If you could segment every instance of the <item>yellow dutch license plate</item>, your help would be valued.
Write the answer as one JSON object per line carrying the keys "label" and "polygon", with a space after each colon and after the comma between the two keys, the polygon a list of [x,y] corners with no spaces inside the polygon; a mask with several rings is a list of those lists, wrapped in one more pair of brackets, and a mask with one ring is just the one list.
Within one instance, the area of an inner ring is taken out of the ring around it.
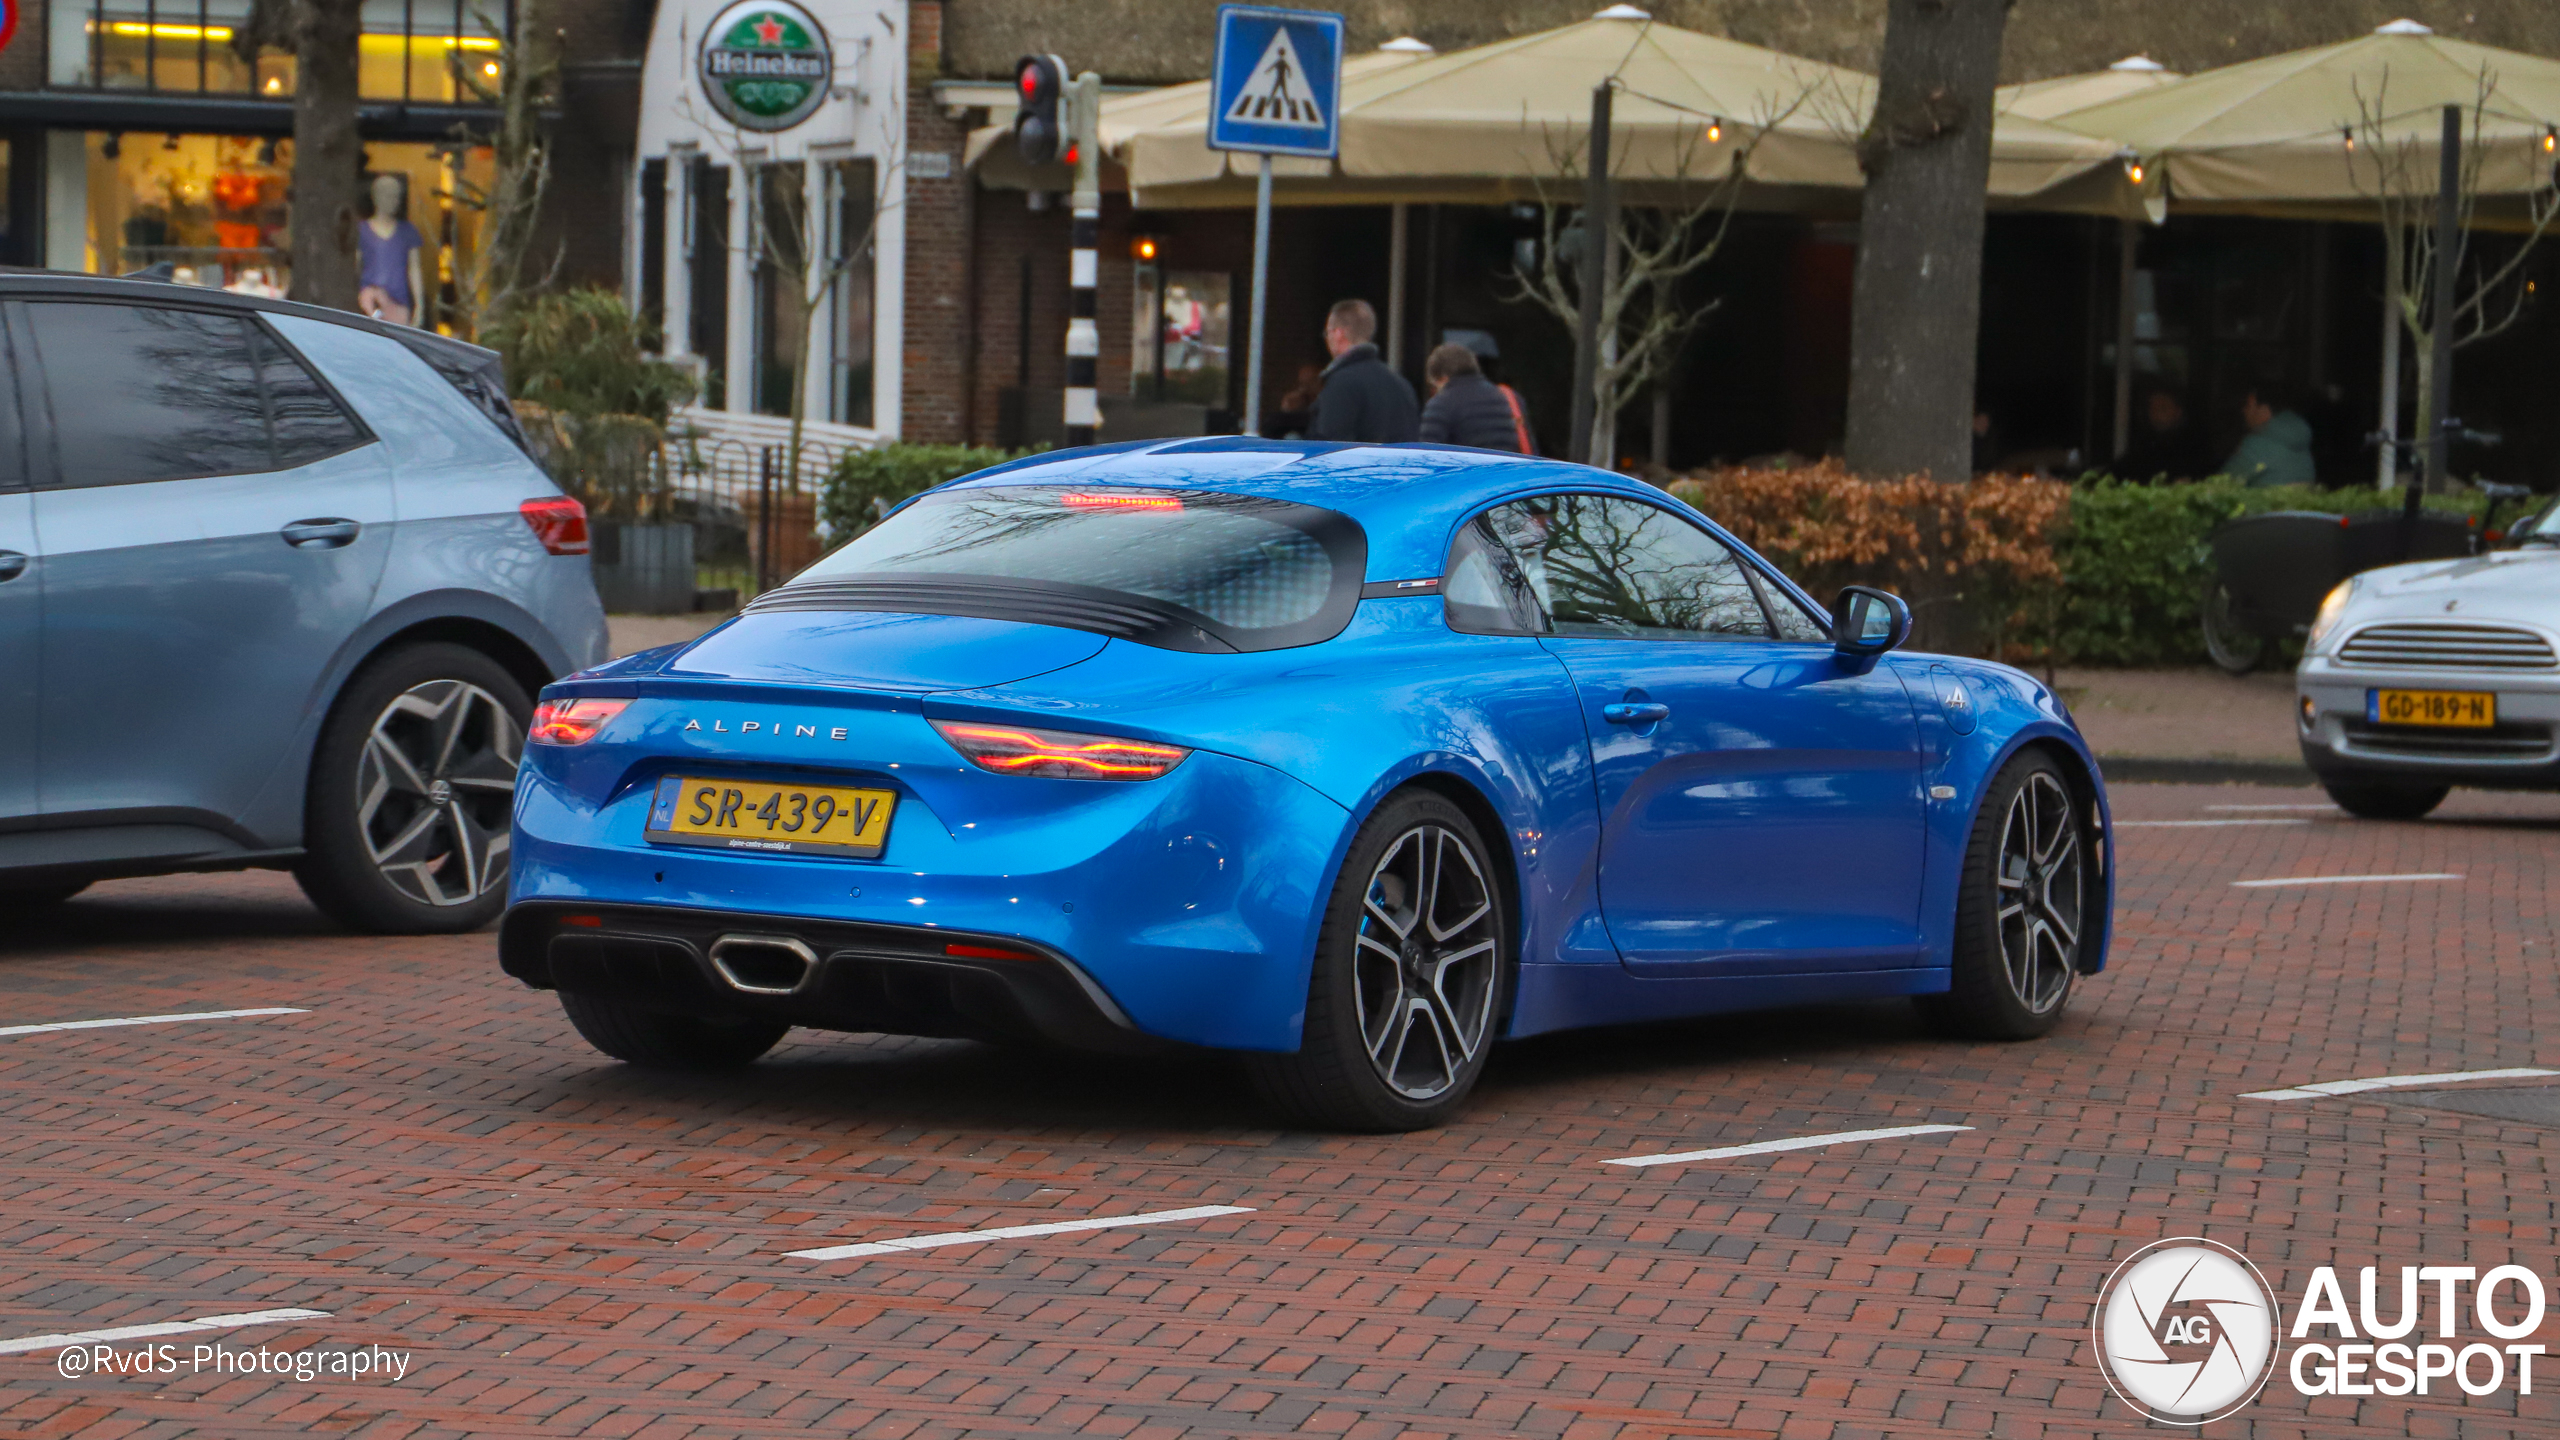
{"label": "yellow dutch license plate", "polygon": [[2487,728],[2496,725],[2496,696],[2494,692],[2378,689],[2369,692],[2368,719],[2374,723],[2394,725],[2473,728]]}
{"label": "yellow dutch license plate", "polygon": [[883,852],[897,798],[895,791],[683,776],[662,777],[653,795],[645,834],[648,841],[764,853],[811,853],[870,859]]}

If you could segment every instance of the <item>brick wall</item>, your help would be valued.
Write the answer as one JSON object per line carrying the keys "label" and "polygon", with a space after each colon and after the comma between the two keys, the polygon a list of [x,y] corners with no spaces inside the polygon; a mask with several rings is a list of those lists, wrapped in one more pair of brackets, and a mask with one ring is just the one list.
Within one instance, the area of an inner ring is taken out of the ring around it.
{"label": "brick wall", "polygon": [[[969,390],[971,318],[971,181],[959,162],[966,137],[965,123],[947,116],[930,91],[941,67],[942,5],[936,0],[915,0],[909,10],[907,149],[911,162],[903,197],[905,240],[903,375],[900,424],[902,438],[922,443],[958,443],[973,432]],[[950,174],[940,178],[914,174],[913,156],[947,155]]]}

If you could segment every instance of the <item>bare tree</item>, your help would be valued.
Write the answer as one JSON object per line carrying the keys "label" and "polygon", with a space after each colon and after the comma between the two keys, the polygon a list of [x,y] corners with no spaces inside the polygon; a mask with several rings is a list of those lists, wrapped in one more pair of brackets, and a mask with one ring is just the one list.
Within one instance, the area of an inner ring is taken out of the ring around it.
{"label": "bare tree", "polygon": [[[2508,233],[2494,249],[2475,244],[2473,226],[2479,215],[2484,177],[2496,154],[2483,135],[2497,79],[2484,68],[2469,113],[2455,205],[2456,252],[2449,258],[2438,255],[2439,157],[2434,146],[2417,135],[2386,133],[2388,75],[2369,99],[2358,89],[2359,120],[2350,137],[2349,166],[2358,186],[2373,198],[2385,245],[2386,280],[2416,357],[2416,423],[2409,437],[2422,445],[2438,423],[2433,411],[2436,327],[2449,323],[2453,351],[2506,331],[2520,316],[2529,294],[2527,261],[2535,246],[2560,218],[2560,191],[2539,158],[2527,160],[2541,182],[2523,195],[2521,215],[2506,216]],[[2437,265],[2450,264],[2455,278],[2454,302],[2448,317],[2434,315],[2431,301]]]}
{"label": "bare tree", "polygon": [[1853,472],[1879,476],[1925,473],[1948,483],[1969,478],[1983,238],[1998,65],[2011,0],[1889,0],[1875,107],[1856,148],[1865,183],[1854,285],[1846,461]]}
{"label": "bare tree", "polygon": [[499,111],[494,128],[483,133],[465,124],[454,133],[457,146],[487,145],[492,151],[491,179],[484,185],[470,181],[457,166],[453,171],[456,202],[481,216],[474,243],[456,258],[456,328],[475,336],[526,290],[547,282],[558,269],[557,260],[540,281],[527,281],[525,269],[550,175],[550,146],[539,121],[542,108],[554,96],[565,38],[559,31],[543,32],[543,0],[517,0],[512,32],[475,8],[475,17],[500,39],[494,84],[458,49],[451,51],[461,85],[479,102]]}
{"label": "bare tree", "polygon": [[[1721,302],[1713,298],[1697,300],[1680,283],[1712,259],[1726,237],[1757,138],[1803,103],[1801,98],[1743,129],[1723,177],[1703,184],[1678,182],[1708,145],[1724,143],[1724,121],[1706,116],[1678,142],[1674,177],[1659,181],[1674,203],[1649,206],[1618,204],[1612,217],[1610,263],[1602,283],[1599,325],[1602,343],[1593,377],[1596,416],[1589,455],[1569,457],[1602,467],[1612,463],[1617,415],[1642,389],[1663,383],[1687,340]],[[1601,241],[1587,232],[1577,206],[1539,184],[1543,231],[1534,270],[1513,269],[1511,301],[1532,301],[1574,331],[1580,314],[1581,268],[1572,250]],[[1578,189],[1585,140],[1571,133],[1547,136],[1547,147],[1562,190]]]}
{"label": "bare tree", "polygon": [[356,309],[360,267],[356,236],[363,158],[357,127],[360,0],[253,0],[249,16],[234,32],[232,45],[253,74],[262,51],[279,48],[295,55],[290,236],[290,299],[350,310]]}

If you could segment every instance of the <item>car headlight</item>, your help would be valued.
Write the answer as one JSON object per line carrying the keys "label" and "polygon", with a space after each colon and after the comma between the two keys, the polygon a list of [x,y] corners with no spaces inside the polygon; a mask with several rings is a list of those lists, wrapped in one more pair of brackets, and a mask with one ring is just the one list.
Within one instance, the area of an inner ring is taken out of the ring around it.
{"label": "car headlight", "polygon": [[2327,641],[2337,628],[2338,623],[2344,614],[2359,583],[2360,577],[2348,579],[2334,587],[2322,601],[2306,638],[2304,653],[2308,656],[2321,654]]}

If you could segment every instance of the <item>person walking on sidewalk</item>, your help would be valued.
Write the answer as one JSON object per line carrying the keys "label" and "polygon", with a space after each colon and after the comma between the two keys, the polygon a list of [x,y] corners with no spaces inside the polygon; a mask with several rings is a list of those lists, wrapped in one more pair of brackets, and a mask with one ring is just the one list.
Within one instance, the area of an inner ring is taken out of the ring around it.
{"label": "person walking on sidewalk", "polygon": [[1372,339],[1376,326],[1375,312],[1367,302],[1349,298],[1330,307],[1323,336],[1333,359],[1322,375],[1322,386],[1307,437],[1314,440],[1396,443],[1415,440],[1419,432],[1418,404],[1411,386],[1381,359]]}
{"label": "person walking on sidewalk", "polygon": [[1534,440],[1517,394],[1485,377],[1477,355],[1464,344],[1446,343],[1435,348],[1426,359],[1425,375],[1433,394],[1421,412],[1420,439],[1512,453],[1535,454]]}

